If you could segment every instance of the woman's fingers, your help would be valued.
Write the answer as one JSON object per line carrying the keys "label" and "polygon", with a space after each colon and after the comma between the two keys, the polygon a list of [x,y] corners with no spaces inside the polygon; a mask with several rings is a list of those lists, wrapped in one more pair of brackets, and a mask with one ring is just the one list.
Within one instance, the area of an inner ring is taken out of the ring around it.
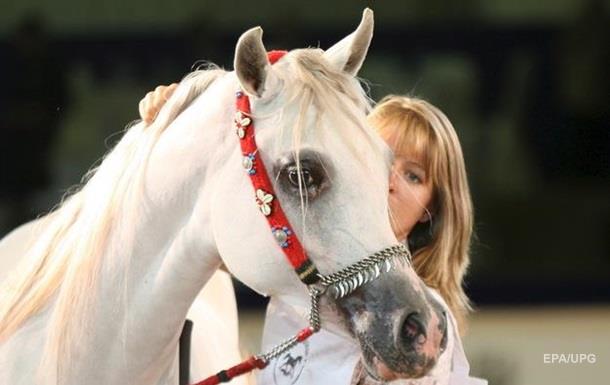
{"label": "woman's fingers", "polygon": [[161,85],[155,88],[155,90],[147,93],[145,97],[139,102],[139,110],[140,116],[145,123],[149,124],[153,122],[158,113],[165,103],[171,96],[177,87],[178,83],[173,83],[172,85],[166,86]]}
{"label": "woman's fingers", "polygon": [[146,121],[146,120],[144,116],[145,114],[145,109],[144,105],[145,99],[144,97],[139,103],[139,104],[138,108],[140,117],[145,123]]}
{"label": "woman's fingers", "polygon": [[154,120],[158,112],[159,112],[165,101],[164,94],[164,90],[168,87],[164,86],[158,86],[153,93],[150,104],[150,109],[149,113],[151,113],[152,117],[151,121]]}
{"label": "woman's fingers", "polygon": [[139,111],[141,119],[147,123],[149,122],[147,118],[147,110],[148,104],[147,100],[148,94],[140,101],[139,106]]}
{"label": "woman's fingers", "polygon": [[140,116],[144,122],[149,123],[153,121],[157,111],[154,111],[154,107],[152,102],[154,98],[154,92],[151,91],[146,94],[144,98],[140,101],[139,106],[139,110]]}
{"label": "woman's fingers", "polygon": [[166,101],[172,96],[178,85],[177,83],[171,83],[163,92],[165,101]]}

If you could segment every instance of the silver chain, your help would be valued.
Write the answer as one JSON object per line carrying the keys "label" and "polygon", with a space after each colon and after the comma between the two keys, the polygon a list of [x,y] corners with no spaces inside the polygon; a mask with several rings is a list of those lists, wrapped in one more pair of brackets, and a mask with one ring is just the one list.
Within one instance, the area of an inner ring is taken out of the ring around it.
{"label": "silver chain", "polygon": [[[322,291],[316,287],[312,286],[309,289],[310,302],[309,325],[314,333],[319,331],[321,327],[321,322],[319,310],[319,301]],[[279,356],[293,347],[298,344],[297,335],[285,340],[274,347],[268,352],[259,356],[261,358],[266,362],[267,362]]]}
{"label": "silver chain", "polygon": [[268,362],[273,359],[279,356],[293,347],[298,343],[296,335],[276,345],[270,351],[259,356],[261,358],[266,362]]}
{"label": "silver chain", "polygon": [[379,277],[382,272],[389,272],[397,266],[397,263],[411,265],[411,253],[405,245],[401,244],[397,244],[377,252],[368,257],[349,266],[335,273],[325,276],[320,275],[320,282],[323,287],[329,289],[332,296],[336,299],[341,298],[349,294],[361,286]]}
{"label": "silver chain", "polygon": [[[366,258],[335,273],[325,276],[319,275],[320,281],[319,286],[313,285],[309,287],[310,305],[310,310],[308,318],[309,326],[314,333],[320,330],[321,326],[321,320],[319,310],[319,303],[320,297],[330,290],[330,294],[336,299],[344,297],[359,287],[379,277],[382,272],[388,272],[396,267],[397,263],[406,264],[411,265],[411,253],[402,243],[379,251]],[[268,352],[258,356],[267,363],[271,360],[281,355],[299,343],[298,338],[298,334],[285,340],[274,347]]]}
{"label": "silver chain", "polygon": [[321,326],[321,322],[319,310],[319,301],[320,297],[323,293],[319,288],[311,286],[309,291],[310,299],[310,304],[309,323],[311,328],[316,332],[320,331]]}

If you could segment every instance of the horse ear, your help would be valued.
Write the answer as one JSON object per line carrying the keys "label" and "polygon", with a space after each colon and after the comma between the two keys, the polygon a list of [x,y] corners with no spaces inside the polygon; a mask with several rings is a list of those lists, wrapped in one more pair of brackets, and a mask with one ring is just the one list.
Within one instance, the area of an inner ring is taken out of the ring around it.
{"label": "horse ear", "polygon": [[269,89],[277,83],[270,64],[267,57],[267,53],[262,41],[262,35],[263,31],[261,27],[255,27],[245,32],[239,39],[237,43],[234,61],[234,68],[241,86],[246,93],[260,97],[268,93]]}
{"label": "horse ear", "polygon": [[367,8],[363,12],[361,22],[355,31],[324,52],[324,57],[337,68],[355,76],[361,67],[367,53],[372,37],[374,24],[373,11]]}

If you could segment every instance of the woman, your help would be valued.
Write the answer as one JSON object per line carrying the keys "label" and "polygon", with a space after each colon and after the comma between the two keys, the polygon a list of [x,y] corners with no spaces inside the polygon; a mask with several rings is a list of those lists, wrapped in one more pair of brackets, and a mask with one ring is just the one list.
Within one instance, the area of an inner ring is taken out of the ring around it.
{"label": "woman", "polygon": [[[447,117],[437,108],[424,100],[403,96],[390,95],[381,100],[369,115],[369,121],[394,152],[395,156],[389,183],[389,204],[392,227],[398,239],[407,243],[413,254],[414,269],[427,285],[437,290],[455,317],[460,335],[464,335],[466,330],[466,317],[471,309],[468,299],[461,285],[469,263],[469,249],[473,226],[473,215],[463,156],[456,132]],[[140,102],[140,115],[146,122],[151,122],[165,102],[175,90],[176,83],[167,87],[159,86]],[[364,375],[360,366],[356,365],[353,383],[361,383]],[[280,304],[271,302],[268,315],[283,310]],[[468,364],[464,358],[462,364],[467,376]],[[266,324],[265,333],[269,332]]]}
{"label": "woman", "polygon": [[384,98],[373,110],[369,116],[369,121],[393,150],[395,155],[390,182],[389,201],[391,220],[395,234],[399,240],[406,240],[413,254],[414,269],[427,285],[438,290],[451,309],[459,324],[460,334],[464,335],[466,327],[466,317],[471,308],[467,297],[462,287],[462,281],[469,263],[469,251],[473,225],[472,205],[466,175],[464,160],[458,138],[452,124],[440,110],[424,100],[402,96],[391,95]]}

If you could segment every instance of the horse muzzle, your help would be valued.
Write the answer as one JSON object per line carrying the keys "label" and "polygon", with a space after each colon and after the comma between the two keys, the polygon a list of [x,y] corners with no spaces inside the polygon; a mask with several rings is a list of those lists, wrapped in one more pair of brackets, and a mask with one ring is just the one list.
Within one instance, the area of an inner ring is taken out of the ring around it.
{"label": "horse muzzle", "polygon": [[357,289],[347,296],[336,300],[336,306],[347,321],[362,350],[364,367],[370,376],[380,381],[389,381],[401,378],[418,378],[427,374],[435,365],[447,345],[448,336],[446,311],[442,305],[431,296],[428,290],[415,274],[404,274],[400,271],[392,271],[383,277]]}

